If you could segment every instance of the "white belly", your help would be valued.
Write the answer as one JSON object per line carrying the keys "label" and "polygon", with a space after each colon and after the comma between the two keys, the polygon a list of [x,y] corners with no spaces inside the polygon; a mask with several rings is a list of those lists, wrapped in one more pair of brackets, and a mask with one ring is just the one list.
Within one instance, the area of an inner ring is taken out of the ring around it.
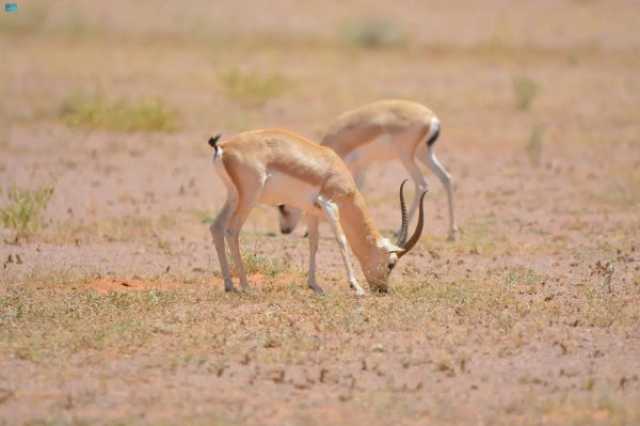
{"label": "white belly", "polygon": [[319,193],[319,188],[280,172],[269,172],[266,176],[259,203],[276,206],[282,204],[308,211],[316,208],[314,204]]}
{"label": "white belly", "polygon": [[374,163],[385,161],[393,160],[397,158],[397,153],[393,146],[392,138],[388,135],[383,135],[370,142],[365,144],[354,150],[344,157],[344,161],[352,171],[362,169]]}

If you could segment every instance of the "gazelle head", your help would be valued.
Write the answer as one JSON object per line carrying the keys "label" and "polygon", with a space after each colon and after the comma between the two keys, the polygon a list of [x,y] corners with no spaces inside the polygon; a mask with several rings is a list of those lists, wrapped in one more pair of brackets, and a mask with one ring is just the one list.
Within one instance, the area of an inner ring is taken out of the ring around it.
{"label": "gazelle head", "polygon": [[392,243],[388,238],[383,238],[376,243],[376,248],[369,257],[367,263],[362,265],[363,272],[369,285],[371,290],[384,293],[388,292],[388,283],[390,274],[397,264],[400,258],[409,252],[416,244],[420,238],[423,230],[424,220],[424,212],[423,201],[426,194],[426,191],[421,194],[419,206],[419,214],[417,226],[412,236],[407,241],[408,221],[405,199],[404,200],[403,190],[406,180],[401,184],[400,191],[400,203],[402,223],[400,232],[395,243]]}
{"label": "gazelle head", "polygon": [[282,234],[290,234],[296,227],[300,220],[302,216],[302,211],[299,209],[293,208],[283,204],[278,206],[279,216],[279,222],[280,230]]}

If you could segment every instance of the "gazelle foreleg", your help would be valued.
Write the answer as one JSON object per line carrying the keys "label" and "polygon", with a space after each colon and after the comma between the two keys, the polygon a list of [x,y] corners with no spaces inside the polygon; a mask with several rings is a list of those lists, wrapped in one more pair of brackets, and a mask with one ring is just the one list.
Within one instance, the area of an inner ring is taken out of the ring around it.
{"label": "gazelle foreleg", "polygon": [[323,294],[324,293],[321,287],[316,283],[316,255],[318,248],[319,233],[318,228],[319,218],[315,216],[308,216],[307,221],[307,230],[309,241],[309,260],[308,283],[309,287],[319,294]]}
{"label": "gazelle foreleg", "polygon": [[350,259],[346,237],[339,222],[339,210],[337,205],[333,202],[324,198],[321,194],[317,198],[317,203],[321,206],[337,240],[346,269],[349,283],[352,288],[356,291],[356,295],[363,295],[365,294],[364,290],[357,281],[353,267]]}

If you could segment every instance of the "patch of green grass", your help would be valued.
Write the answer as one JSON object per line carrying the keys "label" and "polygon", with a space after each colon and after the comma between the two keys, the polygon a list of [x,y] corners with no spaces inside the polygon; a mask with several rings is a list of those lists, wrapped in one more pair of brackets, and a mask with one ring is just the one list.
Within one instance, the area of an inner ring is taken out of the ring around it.
{"label": "patch of green grass", "polygon": [[178,116],[176,112],[168,108],[159,100],[153,100],[145,99],[133,101],[123,99],[117,100],[109,100],[97,95],[88,95],[76,94],[69,97],[63,102],[59,116],[68,125],[74,127],[82,127],[123,132],[153,131],[170,132],[178,129]]}
{"label": "patch of green grass", "polygon": [[406,44],[407,38],[405,33],[392,21],[385,19],[361,19],[363,20],[352,21],[345,24],[342,29],[341,34],[343,39],[350,45],[361,48],[376,49],[402,46]]}
{"label": "patch of green grass", "polygon": [[539,93],[540,88],[537,82],[526,76],[518,76],[513,78],[513,88],[515,99],[516,110],[525,111],[529,110],[533,102]]}
{"label": "patch of green grass", "polygon": [[540,165],[541,161],[543,144],[544,134],[544,127],[540,125],[537,125],[532,128],[526,147],[527,154],[530,164],[536,167]]}
{"label": "patch of green grass", "polygon": [[237,68],[233,68],[220,73],[218,77],[219,84],[221,85],[226,96],[231,99],[246,105],[255,106],[259,106],[264,104],[271,99],[278,97],[288,90],[291,85],[290,80],[278,73],[264,74],[260,74],[254,71],[244,71]]}
{"label": "patch of green grass", "polygon": [[3,227],[16,231],[18,236],[25,236],[38,230],[42,225],[41,221],[42,213],[46,208],[51,197],[54,191],[53,187],[45,187],[35,190],[30,190],[14,187],[7,190],[7,203],[0,210],[0,222]]}

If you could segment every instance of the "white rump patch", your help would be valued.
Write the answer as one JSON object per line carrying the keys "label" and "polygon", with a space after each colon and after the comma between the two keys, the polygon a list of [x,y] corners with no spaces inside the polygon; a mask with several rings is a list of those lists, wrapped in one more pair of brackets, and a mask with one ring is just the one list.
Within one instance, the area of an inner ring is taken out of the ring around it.
{"label": "white rump patch", "polygon": [[430,140],[433,135],[437,133],[440,129],[440,120],[436,117],[432,117],[430,127],[430,131],[427,140]]}
{"label": "white rump patch", "polygon": [[217,147],[214,152],[214,156],[213,157],[215,161],[215,159],[219,159],[221,158],[223,154],[223,150],[221,147]]}

